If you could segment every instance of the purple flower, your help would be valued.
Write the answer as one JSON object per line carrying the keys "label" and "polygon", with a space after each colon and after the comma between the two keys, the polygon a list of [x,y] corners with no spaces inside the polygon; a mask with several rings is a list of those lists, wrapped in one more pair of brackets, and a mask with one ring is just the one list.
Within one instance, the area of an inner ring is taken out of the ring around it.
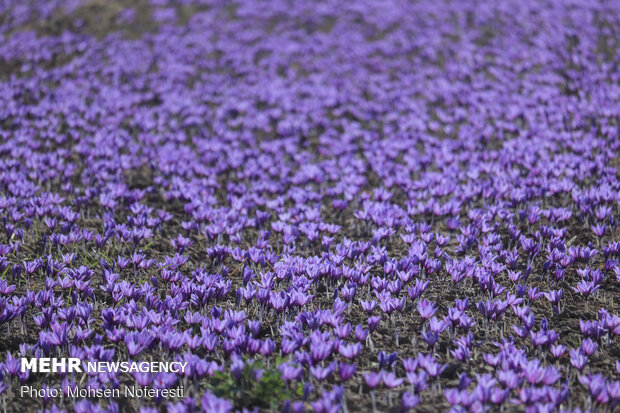
{"label": "purple flower", "polygon": [[407,372],[406,376],[408,381],[413,386],[415,394],[420,394],[429,386],[427,381],[428,375],[425,371],[422,371],[418,373],[412,372]]}
{"label": "purple flower", "polygon": [[380,372],[371,372],[367,373],[364,375],[364,379],[367,385],[370,389],[373,389],[377,387],[382,381],[384,372],[382,371],[378,371]]}
{"label": "purple flower", "polygon": [[288,363],[282,363],[278,368],[280,371],[284,380],[289,381],[298,380],[303,372],[303,370],[300,366],[296,366]]}
{"label": "purple flower", "polygon": [[388,354],[382,351],[378,352],[378,357],[379,367],[382,369],[386,367],[391,367],[396,361],[398,356],[396,352],[395,352]]}
{"label": "purple flower", "polygon": [[419,301],[417,305],[417,309],[419,313],[423,320],[427,320],[431,318],[435,313],[437,310],[434,303],[425,299],[423,299]]}
{"label": "purple flower", "polygon": [[381,320],[382,319],[378,316],[370,316],[368,320],[368,325],[371,332],[375,330],[378,326]]}
{"label": "purple flower", "polygon": [[606,379],[602,375],[598,374],[594,375],[590,374],[587,376],[580,375],[578,378],[581,384],[588,388],[590,395],[598,401],[603,404],[607,403],[609,399],[607,392]]}
{"label": "purple flower", "polygon": [[402,398],[402,407],[404,412],[408,412],[411,411],[416,408],[420,401],[419,397],[415,396],[408,392],[404,392]]}
{"label": "purple flower", "polygon": [[586,298],[593,294],[595,292],[600,288],[600,285],[595,283],[594,281],[587,281],[583,280],[578,283],[576,287],[572,287],[575,292],[580,293]]}
{"label": "purple flower", "polygon": [[617,381],[609,381],[607,384],[606,392],[610,399],[614,401],[614,403],[618,403],[619,400],[620,402],[620,380],[615,380]]}
{"label": "purple flower", "polygon": [[310,371],[313,376],[319,381],[323,381],[328,378],[327,377],[331,375],[336,368],[337,367],[337,363],[335,361],[331,363],[326,367],[322,367],[318,365],[310,367]]}
{"label": "purple flower", "polygon": [[454,358],[462,362],[466,362],[469,360],[470,356],[470,348],[462,345],[460,345],[455,349],[450,351]]}
{"label": "purple flower", "polygon": [[357,324],[355,328],[355,336],[358,341],[364,341],[368,337],[369,331],[363,328],[362,325]]}
{"label": "purple flower", "polygon": [[383,375],[383,382],[385,386],[391,389],[394,388],[398,387],[404,382],[404,378],[397,378],[392,372],[388,372]]}
{"label": "purple flower", "polygon": [[408,293],[410,297],[414,300],[421,296],[421,295],[427,288],[429,284],[429,280],[424,281],[417,279],[414,285],[414,286],[408,288]]}
{"label": "purple flower", "polygon": [[556,359],[561,357],[565,354],[566,350],[566,347],[560,344],[556,345],[552,345],[550,348],[550,350],[554,358],[556,358]]}
{"label": "purple flower", "polygon": [[201,399],[201,405],[202,411],[206,413],[208,412],[225,413],[229,412],[233,409],[233,405],[227,400],[219,398],[214,395],[207,389]]}
{"label": "purple flower", "polygon": [[516,388],[520,386],[524,379],[513,371],[511,370],[500,370],[497,374],[498,380],[502,385],[511,390]]}
{"label": "purple flower", "polygon": [[349,380],[355,373],[356,371],[356,366],[357,365],[353,364],[340,363],[339,366],[339,374],[341,379],[345,381]]}
{"label": "purple flower", "polygon": [[439,339],[439,335],[436,333],[432,331],[427,331],[429,332],[423,332],[422,334],[422,338],[428,345],[431,348],[435,346]]}
{"label": "purple flower", "polygon": [[361,352],[362,348],[363,348],[361,343],[357,342],[352,344],[347,344],[341,343],[338,348],[339,353],[344,357],[348,359],[353,359]]}
{"label": "purple flower", "polygon": [[572,349],[569,351],[570,359],[570,364],[575,368],[580,371],[583,369],[588,362],[588,357],[582,353],[580,349]]}
{"label": "purple flower", "polygon": [[587,338],[583,340],[582,341],[580,349],[583,354],[588,357],[595,353],[598,348],[598,344],[590,338]]}

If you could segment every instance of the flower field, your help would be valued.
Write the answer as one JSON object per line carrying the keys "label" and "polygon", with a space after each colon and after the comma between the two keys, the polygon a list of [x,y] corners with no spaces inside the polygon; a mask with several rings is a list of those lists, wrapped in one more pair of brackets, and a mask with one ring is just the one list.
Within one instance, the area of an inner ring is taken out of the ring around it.
{"label": "flower field", "polygon": [[[5,0],[0,3],[0,409],[4,412],[352,412],[613,412],[620,400],[620,2],[597,0],[532,1],[294,0]],[[104,366],[109,370],[46,371],[41,359]]]}

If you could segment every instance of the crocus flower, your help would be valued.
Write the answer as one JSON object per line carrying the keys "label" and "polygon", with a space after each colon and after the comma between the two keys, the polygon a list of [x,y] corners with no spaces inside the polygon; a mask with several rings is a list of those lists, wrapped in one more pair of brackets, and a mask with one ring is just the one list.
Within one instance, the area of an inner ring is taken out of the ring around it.
{"label": "crocus flower", "polygon": [[580,351],[581,350],[572,349],[569,351],[570,359],[570,364],[575,368],[580,371],[583,369],[588,362],[588,360],[587,356]]}
{"label": "crocus flower", "polygon": [[227,400],[219,398],[214,395],[207,389],[201,400],[201,405],[202,411],[206,413],[209,412],[225,413],[230,412],[233,408],[232,404]]}
{"label": "crocus flower", "polygon": [[391,389],[399,386],[403,383],[404,379],[402,378],[397,378],[392,372],[388,372],[383,375],[383,382],[385,386]]}
{"label": "crocus flower", "polygon": [[415,396],[408,392],[404,392],[402,397],[402,401],[403,411],[405,412],[409,412],[416,408],[420,401],[419,397]]}
{"label": "crocus flower", "polygon": [[419,313],[423,320],[427,320],[431,318],[435,313],[437,310],[434,303],[429,301],[425,299],[423,299],[417,303],[417,309]]}
{"label": "crocus flower", "polygon": [[382,371],[378,371],[380,372],[371,372],[364,374],[364,379],[369,388],[373,389],[377,387],[382,381],[384,372]]}

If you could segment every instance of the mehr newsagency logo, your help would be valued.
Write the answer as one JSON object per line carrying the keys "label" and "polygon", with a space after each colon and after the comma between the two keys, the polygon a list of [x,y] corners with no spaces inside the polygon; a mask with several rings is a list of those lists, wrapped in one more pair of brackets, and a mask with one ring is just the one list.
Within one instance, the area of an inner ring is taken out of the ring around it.
{"label": "mehr newsagency logo", "polygon": [[[21,372],[42,373],[88,373],[92,374],[107,373],[184,373],[188,363],[184,361],[163,362],[159,361],[84,361],[78,358],[21,358]],[[175,388],[153,388],[146,386],[126,386],[122,389],[114,388],[92,388],[87,385],[81,388],[77,385],[69,386],[65,391],[52,387],[37,387],[23,384],[20,389],[20,397],[30,397],[53,398],[66,396],[71,397],[104,397],[109,398],[132,397],[147,397],[180,398],[184,397],[184,386],[179,386]]]}

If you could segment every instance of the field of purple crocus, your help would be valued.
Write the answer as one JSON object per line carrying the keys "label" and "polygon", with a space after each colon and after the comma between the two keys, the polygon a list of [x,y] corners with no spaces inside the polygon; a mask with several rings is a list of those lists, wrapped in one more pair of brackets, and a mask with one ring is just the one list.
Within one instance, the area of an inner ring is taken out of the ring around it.
{"label": "field of purple crocus", "polygon": [[[612,412],[620,402],[620,2],[600,0],[531,1],[289,0],[5,0],[0,3],[0,408],[4,412],[306,412],[521,411]],[[46,373],[45,362],[69,363],[106,368],[72,370],[63,365]]]}

